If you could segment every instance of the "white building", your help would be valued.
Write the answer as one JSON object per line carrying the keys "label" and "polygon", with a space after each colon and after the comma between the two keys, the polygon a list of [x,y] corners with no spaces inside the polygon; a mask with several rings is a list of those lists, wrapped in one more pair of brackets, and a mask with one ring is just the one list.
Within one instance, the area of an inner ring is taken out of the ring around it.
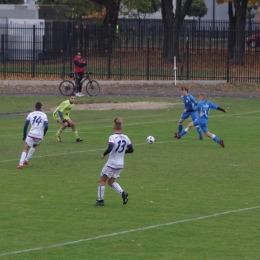
{"label": "white building", "polygon": [[8,23],[8,19],[12,18],[15,19],[38,19],[38,13],[39,7],[36,5],[32,4],[14,5],[0,4],[0,24],[6,24]]}

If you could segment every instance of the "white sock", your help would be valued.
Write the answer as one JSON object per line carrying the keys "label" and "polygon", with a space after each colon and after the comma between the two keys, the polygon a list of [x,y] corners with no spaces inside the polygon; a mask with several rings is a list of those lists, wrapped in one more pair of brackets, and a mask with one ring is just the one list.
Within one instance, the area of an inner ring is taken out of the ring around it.
{"label": "white sock", "polygon": [[183,131],[188,132],[190,130],[187,128]]}
{"label": "white sock", "polygon": [[124,193],[123,192],[123,190],[120,185],[116,182],[115,181],[112,185],[112,188],[114,188],[114,190],[120,194]]}
{"label": "white sock", "polygon": [[27,161],[30,159],[35,151],[35,148],[31,147],[26,158]]}
{"label": "white sock", "polygon": [[104,200],[105,186],[98,186],[98,200]]}
{"label": "white sock", "polygon": [[23,165],[24,161],[26,157],[26,152],[22,152],[20,159],[20,161],[19,165]]}

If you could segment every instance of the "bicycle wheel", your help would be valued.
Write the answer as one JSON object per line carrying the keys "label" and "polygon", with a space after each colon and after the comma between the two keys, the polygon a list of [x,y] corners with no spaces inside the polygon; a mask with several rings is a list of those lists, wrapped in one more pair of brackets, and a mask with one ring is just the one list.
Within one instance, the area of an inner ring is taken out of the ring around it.
{"label": "bicycle wheel", "polygon": [[100,86],[98,82],[94,80],[92,80],[88,82],[86,86],[86,92],[91,96],[97,96],[100,92]]}
{"label": "bicycle wheel", "polygon": [[73,82],[68,80],[64,80],[64,82],[63,80],[59,86],[59,90],[61,94],[65,96],[69,96],[74,92],[75,88],[75,86]]}

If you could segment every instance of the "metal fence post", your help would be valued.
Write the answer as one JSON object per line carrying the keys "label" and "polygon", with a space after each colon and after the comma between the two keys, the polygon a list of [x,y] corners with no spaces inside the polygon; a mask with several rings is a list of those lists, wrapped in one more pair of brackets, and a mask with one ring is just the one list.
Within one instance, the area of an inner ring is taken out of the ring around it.
{"label": "metal fence post", "polygon": [[1,59],[3,66],[3,72],[4,80],[6,80],[7,73],[6,64],[7,66],[7,61],[5,47],[4,40],[5,42],[5,36],[3,33],[1,36]]}
{"label": "metal fence post", "polygon": [[62,68],[61,77],[64,81],[65,75],[65,66],[67,62],[67,57],[69,49],[71,39],[72,33],[70,32],[69,40],[67,46],[67,50],[66,48],[65,56],[63,51],[62,62]]}
{"label": "metal fence post", "polygon": [[45,35],[43,35],[42,39],[43,43],[42,54],[42,63],[44,66],[45,62]]}
{"label": "metal fence post", "polygon": [[34,24],[33,27],[33,48],[32,52],[33,50],[32,61],[32,77],[35,77],[35,66],[36,60],[35,62],[36,56],[35,54],[36,50],[35,46],[36,44],[36,28]]}
{"label": "metal fence post", "polygon": [[5,52],[4,47],[4,34],[2,34],[1,37],[1,60],[3,64],[4,62],[3,63],[4,56],[4,50]]}
{"label": "metal fence post", "polygon": [[189,38],[187,38],[186,47],[187,62],[186,68],[187,72],[187,80],[189,80]]}
{"label": "metal fence post", "polygon": [[119,79],[122,80],[122,57],[121,56],[119,57],[120,61],[120,74]]}
{"label": "metal fence post", "polygon": [[226,53],[227,57],[226,71],[227,75],[226,75],[227,77],[227,84],[229,81],[229,66],[230,60],[229,62],[230,56],[230,42],[229,44],[230,38],[230,30],[228,30],[228,33],[227,42],[228,40],[227,45],[227,55]]}
{"label": "metal fence post", "polygon": [[108,79],[112,78],[111,77],[111,51],[112,47],[111,42],[111,24],[109,24],[108,33],[108,51],[107,49],[108,53]]}
{"label": "metal fence post", "polygon": [[148,39],[147,44],[147,79],[148,81],[150,77],[149,76],[150,72],[149,74],[150,70],[149,72],[150,62],[150,58],[149,60],[150,55],[149,50],[149,45],[150,39],[148,36],[148,38],[147,41]]}

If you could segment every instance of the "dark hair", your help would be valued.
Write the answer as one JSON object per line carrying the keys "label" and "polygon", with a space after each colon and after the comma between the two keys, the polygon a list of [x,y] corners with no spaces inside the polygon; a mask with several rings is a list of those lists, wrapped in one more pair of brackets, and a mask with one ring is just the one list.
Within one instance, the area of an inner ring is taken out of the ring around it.
{"label": "dark hair", "polygon": [[42,103],[41,102],[37,102],[35,105],[35,108],[38,110],[40,110],[42,106]]}
{"label": "dark hair", "polygon": [[74,94],[73,92],[70,96],[71,97],[76,95]]}
{"label": "dark hair", "polygon": [[189,88],[187,87],[181,87],[181,91],[185,90],[185,91],[189,92]]}

